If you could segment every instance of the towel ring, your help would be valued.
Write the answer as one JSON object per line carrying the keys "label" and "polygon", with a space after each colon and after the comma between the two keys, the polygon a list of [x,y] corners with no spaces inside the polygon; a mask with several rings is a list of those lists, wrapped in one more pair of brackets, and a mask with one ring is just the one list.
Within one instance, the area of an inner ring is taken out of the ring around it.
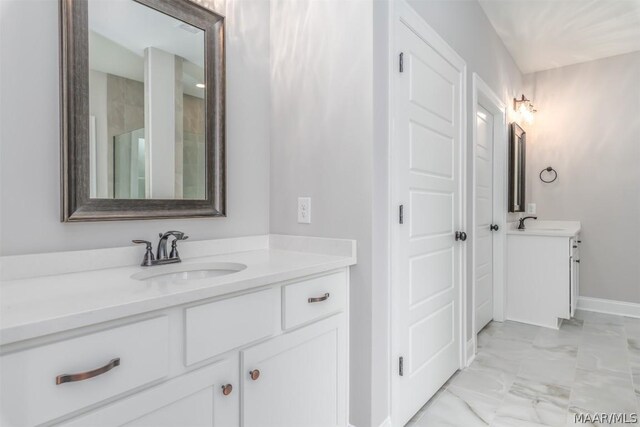
{"label": "towel ring", "polygon": [[[541,171],[539,175],[541,181],[545,183],[550,183],[554,182],[557,179],[558,175],[556,170],[549,166]],[[553,179],[549,180],[545,180],[542,176],[545,171],[548,172],[553,172],[554,174]]]}

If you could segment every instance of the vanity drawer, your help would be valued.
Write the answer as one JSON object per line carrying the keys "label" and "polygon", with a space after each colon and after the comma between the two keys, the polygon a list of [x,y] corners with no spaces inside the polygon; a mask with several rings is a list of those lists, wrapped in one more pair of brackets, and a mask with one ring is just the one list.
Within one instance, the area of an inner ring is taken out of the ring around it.
{"label": "vanity drawer", "polygon": [[4,355],[0,359],[2,394],[2,426],[32,426],[57,418],[166,376],[168,372],[169,342],[168,318],[164,316],[34,348]]}
{"label": "vanity drawer", "polygon": [[344,270],[339,272],[306,280],[283,287],[283,325],[284,329],[289,329],[345,309],[346,303],[347,274]]}
{"label": "vanity drawer", "polygon": [[278,288],[270,288],[265,290],[188,308],[185,311],[186,349],[185,361],[186,365],[191,365],[274,334],[279,331],[280,301]]}

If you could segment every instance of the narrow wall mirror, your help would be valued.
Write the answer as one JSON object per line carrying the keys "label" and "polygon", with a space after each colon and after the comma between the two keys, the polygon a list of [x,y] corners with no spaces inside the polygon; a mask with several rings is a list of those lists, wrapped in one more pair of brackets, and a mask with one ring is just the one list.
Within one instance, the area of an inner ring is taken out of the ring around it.
{"label": "narrow wall mirror", "polygon": [[509,212],[525,212],[525,180],[526,158],[526,133],[515,121],[510,127],[509,160]]}
{"label": "narrow wall mirror", "polygon": [[62,221],[83,221],[218,216],[225,216],[224,18],[188,0],[60,0],[61,12]]}

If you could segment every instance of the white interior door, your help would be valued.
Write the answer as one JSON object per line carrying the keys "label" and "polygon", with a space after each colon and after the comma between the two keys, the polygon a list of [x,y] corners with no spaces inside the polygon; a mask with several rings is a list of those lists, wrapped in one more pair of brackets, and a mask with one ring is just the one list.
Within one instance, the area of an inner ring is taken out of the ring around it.
{"label": "white interior door", "polygon": [[412,22],[399,19],[396,33],[397,46],[402,53],[402,71],[398,73],[394,92],[395,112],[392,183],[393,200],[402,206],[402,221],[394,225],[393,262],[393,345],[396,352],[393,397],[394,425],[404,425],[461,366],[461,293],[463,241],[455,240],[456,231],[462,231],[462,171],[461,162],[465,63],[421,20]]}
{"label": "white interior door", "polygon": [[475,297],[476,333],[493,319],[493,299],[494,283],[493,264],[494,256],[493,239],[494,225],[493,221],[494,189],[493,145],[494,137],[494,115],[482,106],[478,103],[476,115],[475,180],[475,245]]}

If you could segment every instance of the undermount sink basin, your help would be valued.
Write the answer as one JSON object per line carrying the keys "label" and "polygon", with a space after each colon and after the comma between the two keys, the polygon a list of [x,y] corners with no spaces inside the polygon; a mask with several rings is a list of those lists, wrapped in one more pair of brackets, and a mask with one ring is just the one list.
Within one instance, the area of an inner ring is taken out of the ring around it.
{"label": "undermount sink basin", "polygon": [[171,283],[211,278],[232,274],[243,270],[248,266],[238,263],[204,263],[200,264],[180,265],[181,264],[174,265],[151,267],[144,271],[132,275],[131,278],[136,280],[147,281],[147,280],[160,283]]}

